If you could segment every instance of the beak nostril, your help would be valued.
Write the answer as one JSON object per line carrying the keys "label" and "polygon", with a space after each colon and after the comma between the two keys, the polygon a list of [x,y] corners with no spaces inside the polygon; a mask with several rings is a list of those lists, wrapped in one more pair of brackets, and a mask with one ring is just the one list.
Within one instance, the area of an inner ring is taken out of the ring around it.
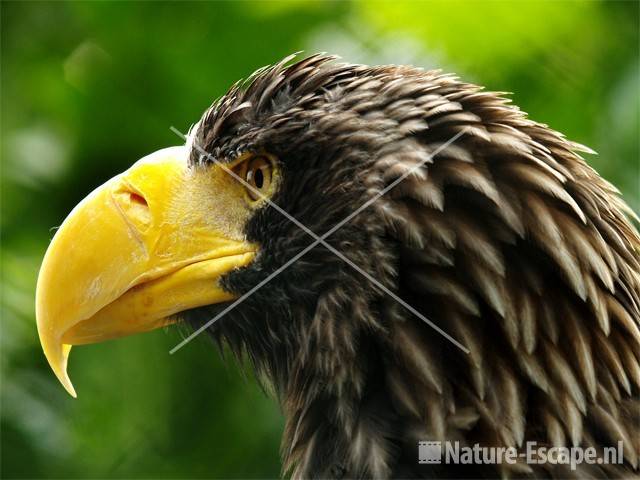
{"label": "beak nostril", "polygon": [[116,191],[113,196],[114,199],[120,207],[121,211],[128,220],[133,220],[135,225],[139,228],[143,230],[151,224],[151,213],[149,205],[144,196],[134,191],[130,188],[123,188]]}
{"label": "beak nostril", "polygon": [[135,204],[140,205],[138,206],[148,207],[148,203],[144,197],[134,192],[130,192],[129,195],[129,199],[131,203],[131,204]]}

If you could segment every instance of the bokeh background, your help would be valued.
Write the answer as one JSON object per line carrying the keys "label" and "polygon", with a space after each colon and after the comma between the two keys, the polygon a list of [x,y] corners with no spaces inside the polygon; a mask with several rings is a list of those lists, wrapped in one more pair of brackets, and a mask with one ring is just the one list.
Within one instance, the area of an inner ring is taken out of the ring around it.
{"label": "bokeh background", "polygon": [[294,51],[329,51],[355,63],[408,63],[451,71],[494,90],[514,92],[514,102],[536,119],[595,149],[600,155],[587,160],[622,191],[636,212],[640,206],[638,133],[639,81],[639,2],[552,1],[518,2],[300,2],[33,2],[1,3],[2,205],[1,465],[3,478],[262,478],[279,476],[279,439],[283,422],[277,406],[258,387],[250,372],[223,360],[204,337],[170,357],[167,352],[182,338],[176,328],[73,350],[69,371],[80,396],[76,401],[67,395],[50,371],[38,344],[34,315],[34,290],[40,261],[54,230],[74,205],[91,190],[147,153],[180,142],[169,126],[185,131],[232,82]]}

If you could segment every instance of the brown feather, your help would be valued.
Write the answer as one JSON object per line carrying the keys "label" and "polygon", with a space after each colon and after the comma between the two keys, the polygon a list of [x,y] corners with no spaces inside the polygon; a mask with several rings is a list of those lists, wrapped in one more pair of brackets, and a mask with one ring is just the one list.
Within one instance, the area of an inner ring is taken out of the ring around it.
{"label": "brown feather", "polygon": [[[640,237],[630,219],[638,219],[613,186],[601,178],[579,154],[593,151],[530,119],[502,95],[459,80],[454,76],[402,66],[373,67],[332,63],[333,56],[316,55],[291,64],[290,57],[237,84],[207,112],[190,133],[190,140],[221,161],[232,161],[247,152],[267,151],[277,157],[283,174],[274,200],[317,235],[327,231],[365,202],[373,202],[326,240],[423,316],[418,318],[323,246],[314,248],[275,280],[268,295],[255,294],[211,333],[225,339],[237,356],[245,353],[261,375],[271,380],[286,417],[283,445],[284,470],[296,478],[482,477],[517,476],[549,478],[623,476],[637,475],[640,427]],[[554,465],[474,466],[473,472],[449,465],[418,465],[415,442],[429,438],[487,445],[518,445],[531,440],[556,446],[589,445],[599,448],[623,440],[625,464],[582,466],[576,471]],[[267,207],[259,209],[246,228],[248,237],[264,248],[256,263],[231,274],[224,286],[241,295],[310,243],[311,237]],[[466,346],[467,354],[423,322],[424,318]],[[193,148],[190,163],[200,165],[208,160]]]}

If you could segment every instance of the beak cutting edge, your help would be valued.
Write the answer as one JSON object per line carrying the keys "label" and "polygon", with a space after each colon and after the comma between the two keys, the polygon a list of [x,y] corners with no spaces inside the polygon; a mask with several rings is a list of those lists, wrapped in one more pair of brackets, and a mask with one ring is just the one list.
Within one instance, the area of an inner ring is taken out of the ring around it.
{"label": "beak cutting edge", "polygon": [[188,168],[186,147],[171,147],[154,153],[135,163],[130,169],[108,181],[90,194],[73,209],[56,233],[46,253],[39,273],[36,291],[36,315],[39,337],[46,357],[55,374],[69,393],[75,397],[76,393],[67,373],[68,356],[72,345],[93,343],[155,329],[175,322],[177,313],[191,308],[233,300],[236,296],[222,289],[219,283],[220,277],[234,269],[247,265],[255,257],[256,247],[245,240],[241,228],[243,213],[236,204],[233,187],[220,173]]}

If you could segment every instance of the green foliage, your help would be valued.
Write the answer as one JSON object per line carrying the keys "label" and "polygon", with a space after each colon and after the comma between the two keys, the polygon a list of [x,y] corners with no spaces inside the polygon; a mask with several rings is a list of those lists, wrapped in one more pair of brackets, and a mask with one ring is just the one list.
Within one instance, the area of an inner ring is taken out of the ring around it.
{"label": "green foliage", "polygon": [[292,52],[326,50],[358,63],[409,62],[428,68],[440,67],[496,90],[515,92],[514,101],[535,118],[600,152],[587,160],[622,191],[636,211],[640,205],[638,134],[638,2],[624,2],[504,2],[489,1],[365,2],[82,2],[2,2],[2,338],[2,475],[9,478],[166,478],[275,477],[279,475],[278,445],[283,422],[277,407],[233,362],[223,362],[203,337],[171,357],[168,352],[181,338],[177,328],[73,350],[69,370],[80,397],[70,399],[48,368],[38,342],[33,309],[35,283],[40,262],[55,227],[85,194],[147,153],[180,142],[169,126],[185,131],[232,82]]}

